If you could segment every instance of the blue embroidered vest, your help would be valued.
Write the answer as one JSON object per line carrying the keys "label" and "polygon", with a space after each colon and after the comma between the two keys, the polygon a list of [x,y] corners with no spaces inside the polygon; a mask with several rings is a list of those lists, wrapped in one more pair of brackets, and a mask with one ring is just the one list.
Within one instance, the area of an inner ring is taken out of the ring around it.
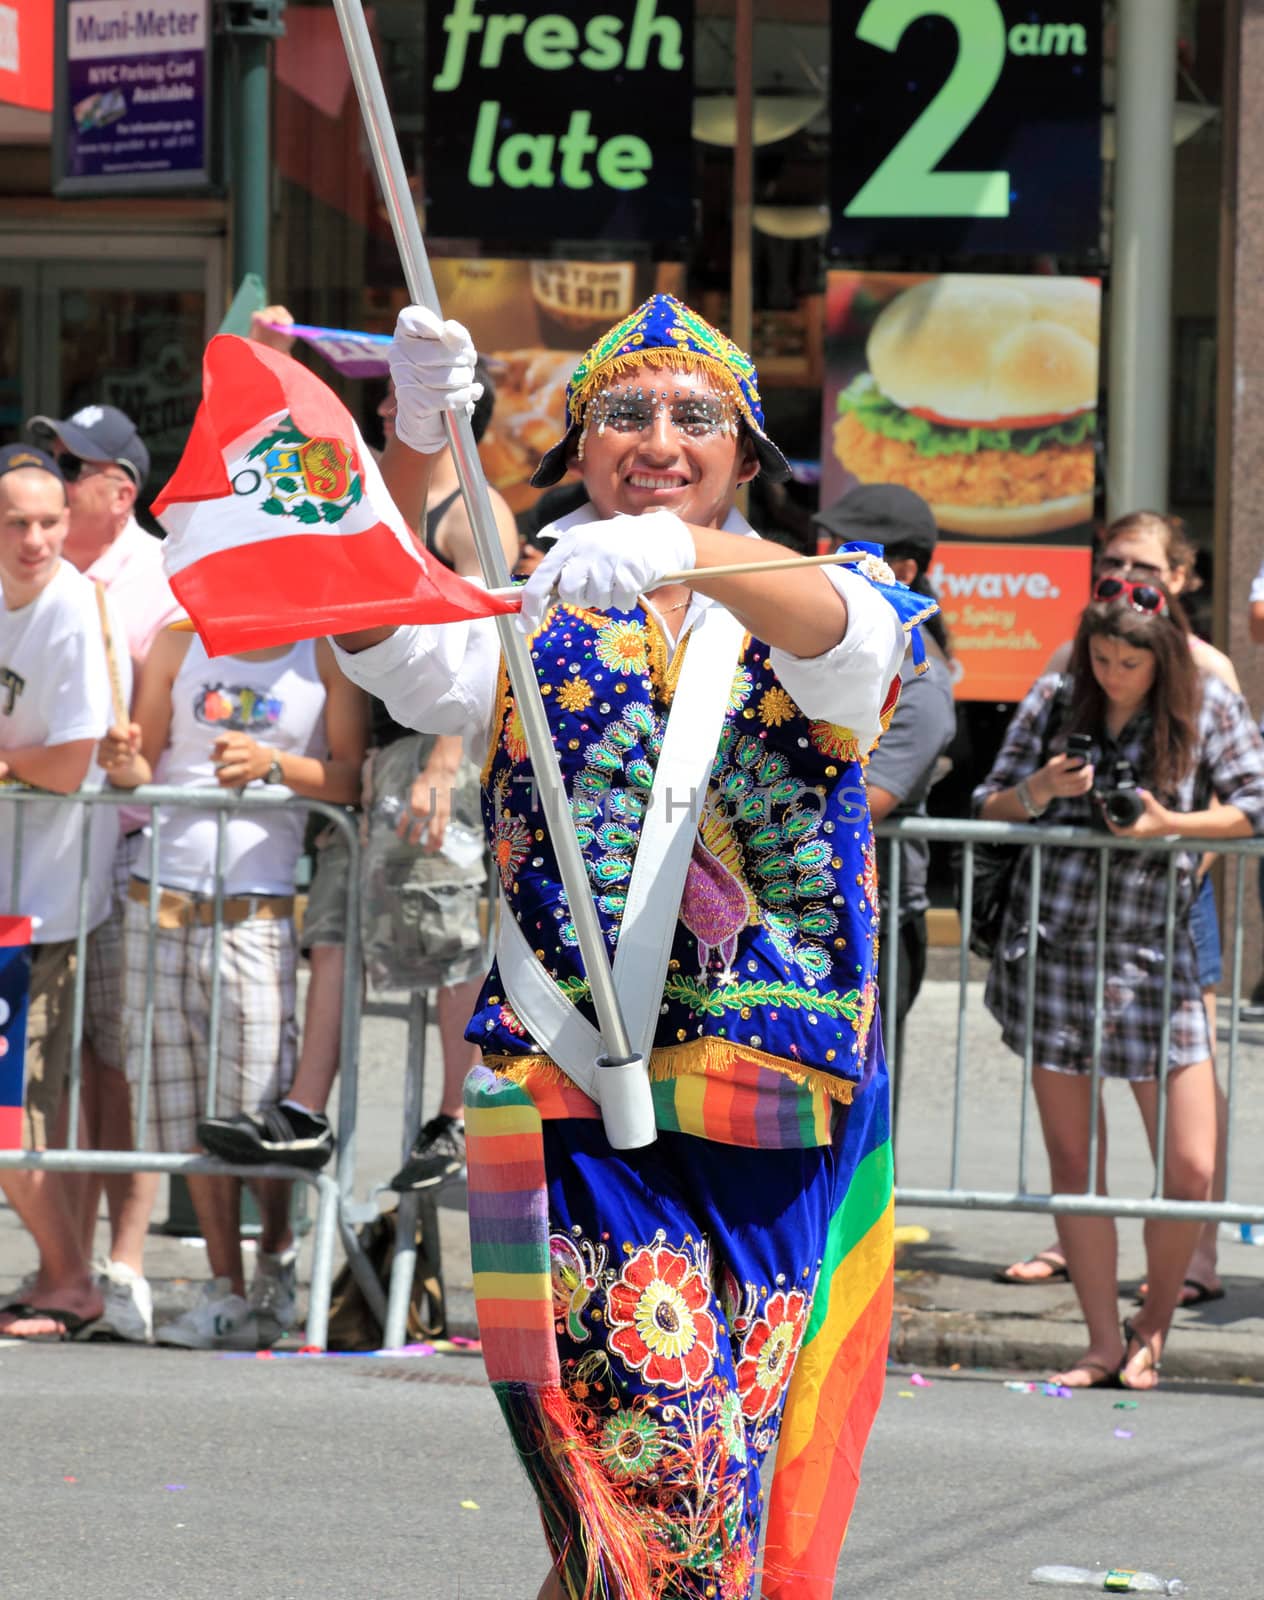
{"label": "blue embroidered vest", "polygon": [[[747,637],[737,663],[721,737],[681,904],[650,1065],[652,1078],[722,1072],[737,1058],[768,1066],[845,1102],[860,1078],[876,1003],[878,897],[875,855],[858,741],[848,729],[806,718],[774,675],[767,645]],[[532,652],[601,925],[613,954],[643,818],[688,635],[670,660],[659,625],[643,610],[613,615],[558,606],[533,640]],[[595,1022],[564,888],[534,792],[525,739],[503,668],[492,742],[484,772],[484,817],[507,902],[543,965],[572,1002]],[[494,966],[467,1032],[496,1066],[537,1051],[506,999]],[[895,706],[897,679],[883,719]]]}

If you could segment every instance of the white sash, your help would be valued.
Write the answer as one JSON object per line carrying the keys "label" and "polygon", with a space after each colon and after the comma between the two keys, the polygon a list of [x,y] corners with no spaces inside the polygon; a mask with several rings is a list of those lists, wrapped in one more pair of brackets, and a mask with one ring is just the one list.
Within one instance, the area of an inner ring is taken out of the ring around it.
{"label": "white sash", "polygon": [[[633,1049],[644,1063],[650,1055],[688,867],[714,761],[743,632],[742,624],[719,605],[709,607],[690,631],[687,651],[671,709],[632,872],[614,960],[615,985]],[[603,1052],[601,1035],[575,1008],[540,964],[502,895],[496,959],[507,998],[533,1039],[584,1092],[600,1102],[598,1059]]]}

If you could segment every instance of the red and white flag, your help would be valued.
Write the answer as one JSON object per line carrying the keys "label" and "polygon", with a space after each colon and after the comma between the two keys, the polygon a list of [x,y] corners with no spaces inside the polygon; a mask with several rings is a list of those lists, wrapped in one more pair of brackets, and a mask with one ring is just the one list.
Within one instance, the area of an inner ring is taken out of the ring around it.
{"label": "red and white flag", "polygon": [[297,361],[256,342],[227,334],[211,339],[203,360],[203,397],[181,462],[152,507],[165,529],[164,562],[172,590],[186,610],[209,653],[219,655],[376,626],[465,620],[518,611],[519,598],[489,593],[428,558],[407,529],[349,412],[327,386]]}

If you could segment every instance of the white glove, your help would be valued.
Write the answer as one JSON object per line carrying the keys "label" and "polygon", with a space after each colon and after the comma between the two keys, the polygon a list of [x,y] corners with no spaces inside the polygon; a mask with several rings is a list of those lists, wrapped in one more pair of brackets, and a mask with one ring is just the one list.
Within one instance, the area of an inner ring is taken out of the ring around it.
{"label": "white glove", "polygon": [[611,519],[586,524],[560,535],[524,587],[518,627],[528,634],[538,630],[555,596],[558,602],[600,610],[632,610],[639,595],[653,590],[669,573],[694,569],[697,557],[687,525],[672,513],[661,509],[638,516],[618,515]]}
{"label": "white glove", "polygon": [[404,444],[423,454],[434,454],[448,443],[441,413],[463,410],[468,417],[483,390],[474,378],[476,352],[468,331],[456,320],[443,321],[426,307],[413,305],[400,312],[388,357],[397,403],[395,431]]}

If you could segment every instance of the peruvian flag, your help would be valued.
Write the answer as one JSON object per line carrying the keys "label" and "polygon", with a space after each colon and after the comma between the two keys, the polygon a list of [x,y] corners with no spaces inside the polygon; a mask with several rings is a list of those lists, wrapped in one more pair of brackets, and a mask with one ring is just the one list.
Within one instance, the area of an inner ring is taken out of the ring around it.
{"label": "peruvian flag", "polygon": [[518,596],[494,595],[428,559],[405,525],[349,412],[326,385],[298,362],[256,342],[227,334],[212,338],[203,360],[203,395],[182,460],[152,507],[168,533],[162,549],[169,582],[210,654],[220,655],[377,626],[465,620],[518,611]]}

